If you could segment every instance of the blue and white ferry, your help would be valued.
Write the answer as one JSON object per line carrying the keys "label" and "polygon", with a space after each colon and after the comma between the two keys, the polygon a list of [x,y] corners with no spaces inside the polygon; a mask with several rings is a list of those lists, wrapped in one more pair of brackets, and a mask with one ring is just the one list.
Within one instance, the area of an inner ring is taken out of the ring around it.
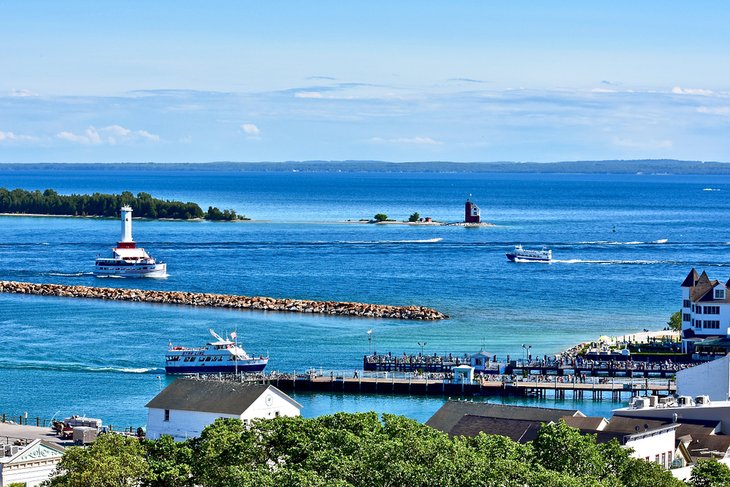
{"label": "blue and white ferry", "polygon": [[525,249],[520,245],[516,245],[513,252],[506,253],[506,258],[512,262],[552,262],[552,251],[544,247],[542,250],[533,250]]}
{"label": "blue and white ferry", "polygon": [[263,371],[268,362],[269,358],[264,356],[254,357],[248,355],[236,342],[237,337],[235,332],[224,339],[213,330],[208,330],[215,340],[206,344],[206,346],[197,348],[191,348],[179,346],[174,346],[170,343],[166,356],[165,370],[167,374],[229,373],[254,372]]}

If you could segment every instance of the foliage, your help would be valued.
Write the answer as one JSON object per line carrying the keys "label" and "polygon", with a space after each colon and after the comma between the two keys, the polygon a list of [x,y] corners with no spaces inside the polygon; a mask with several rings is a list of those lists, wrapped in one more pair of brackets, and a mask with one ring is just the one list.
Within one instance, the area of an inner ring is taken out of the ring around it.
{"label": "foliage", "polygon": [[133,208],[135,216],[154,219],[163,218],[188,220],[204,217],[211,220],[233,220],[246,218],[237,214],[232,210],[226,210],[222,212],[217,208],[211,206],[205,214],[197,203],[165,200],[154,198],[148,193],[141,192],[134,196],[131,192],[125,191],[118,195],[97,193],[89,195],[61,195],[52,189],[29,191],[18,189],[10,190],[0,187],[0,213],[34,214],[118,217],[120,207],[128,205]]}
{"label": "foliage", "polygon": [[280,486],[334,487],[424,486],[445,485],[459,487],[490,485],[568,487],[596,486],[669,487],[684,485],[657,465],[633,458],[616,442],[597,444],[593,435],[583,435],[563,422],[543,426],[534,442],[521,444],[502,436],[480,434],[474,437],[452,437],[405,417],[372,413],[355,414],[340,413],[310,419],[282,417],[270,420],[256,420],[249,426],[236,419],[219,419],[205,429],[199,438],[179,443],[168,437],[136,443],[123,437],[103,435],[89,449],[70,448],[58,469],[64,474],[53,481],[53,485],[126,485],[188,487]]}
{"label": "foliage", "polygon": [[95,442],[87,448],[71,447],[67,449],[56,470],[60,475],[52,479],[50,486],[82,486],[89,487],[136,486],[141,478],[145,476],[149,468],[144,455],[144,448],[137,439],[115,434],[105,434],[99,436]]}
{"label": "foliage", "polygon": [[411,222],[415,222],[419,221],[420,217],[420,215],[418,212],[414,212],[414,213],[410,215],[408,221]]}
{"label": "foliage", "polygon": [[682,327],[682,316],[681,309],[672,314],[667,324],[670,329],[676,331],[681,331]]}
{"label": "foliage", "polygon": [[378,222],[383,222],[387,220],[388,220],[388,216],[386,214],[382,213],[377,213],[379,214],[374,215],[374,220]]}
{"label": "foliage", "polygon": [[730,468],[715,459],[701,460],[693,469],[689,484],[694,487],[723,487],[730,486]]}

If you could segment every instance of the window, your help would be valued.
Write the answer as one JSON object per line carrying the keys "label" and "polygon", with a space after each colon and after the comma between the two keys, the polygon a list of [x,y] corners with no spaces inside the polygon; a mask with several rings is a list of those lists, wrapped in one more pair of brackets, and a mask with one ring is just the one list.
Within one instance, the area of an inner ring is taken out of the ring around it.
{"label": "window", "polygon": [[280,413],[279,411],[275,411],[275,417],[280,417]]}
{"label": "window", "polygon": [[703,313],[704,314],[720,314],[720,307],[718,306],[704,306]]}
{"label": "window", "polygon": [[667,464],[666,463],[666,453],[662,453],[661,457],[661,465],[666,468]]}
{"label": "window", "polygon": [[720,288],[714,290],[714,299],[725,299],[725,289]]}
{"label": "window", "polygon": [[166,421],[166,422],[170,420],[170,411],[169,409],[165,409],[164,412],[164,421]]}
{"label": "window", "polygon": [[688,322],[692,321],[691,320],[691,315],[687,313],[683,314],[683,321]]}
{"label": "window", "polygon": [[686,308],[690,308],[691,304],[690,300],[683,300],[683,307]]}
{"label": "window", "polygon": [[695,312],[698,314],[702,314],[702,306],[698,305],[696,305],[695,308]]}
{"label": "window", "polygon": [[719,320],[705,320],[704,323],[704,328],[713,329],[719,329]]}
{"label": "window", "polygon": [[671,466],[673,460],[673,456],[671,451],[669,451],[668,453],[667,451],[668,465],[669,466]]}
{"label": "window", "polygon": [[655,463],[659,464],[660,459],[660,455],[658,454],[656,454],[655,457]]}

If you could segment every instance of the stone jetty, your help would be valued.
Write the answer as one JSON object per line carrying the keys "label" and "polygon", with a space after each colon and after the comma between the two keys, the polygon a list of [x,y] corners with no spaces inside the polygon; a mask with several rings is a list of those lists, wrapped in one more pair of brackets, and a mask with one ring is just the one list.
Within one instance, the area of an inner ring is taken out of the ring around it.
{"label": "stone jetty", "polygon": [[318,301],[264,297],[252,297],[236,295],[132,289],[33,283],[10,281],[0,281],[0,292],[8,293],[64,297],[98,299],[118,301],[141,302],[250,310],[304,313],[359,317],[413,320],[447,320],[448,316],[434,309],[420,306],[397,306],[348,302]]}

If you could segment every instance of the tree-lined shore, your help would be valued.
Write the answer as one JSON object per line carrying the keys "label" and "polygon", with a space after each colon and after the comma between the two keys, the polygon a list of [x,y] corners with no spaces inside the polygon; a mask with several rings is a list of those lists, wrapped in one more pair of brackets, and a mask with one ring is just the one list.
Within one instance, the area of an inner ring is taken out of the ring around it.
{"label": "tree-lined shore", "polygon": [[[340,413],[308,419],[283,417],[270,420],[254,420],[250,427],[237,419],[219,419],[205,429],[200,437],[177,443],[169,436],[149,441],[108,434],[100,436],[89,448],[73,447],[67,450],[57,470],[59,476],[47,483],[51,486],[110,486],[114,485],[158,487],[281,486],[322,487],[439,486],[462,487],[478,486],[629,487],[676,487],[687,486],[658,464],[631,457],[630,452],[615,439],[607,443],[597,443],[595,435],[586,435],[562,422],[543,425],[535,440],[522,445],[504,436],[480,434],[474,437],[453,437],[404,417],[370,412],[356,414]],[[688,486],[729,485],[730,469],[715,460],[704,460],[696,467]]]}
{"label": "tree-lined shore", "polygon": [[152,197],[149,193],[141,192],[136,195],[127,191],[117,194],[106,194],[102,193],[62,195],[51,189],[30,191],[18,188],[11,190],[0,187],[0,213],[78,216],[118,217],[121,206],[130,205],[136,217],[155,219],[177,219],[184,220],[203,219],[215,221],[228,221],[246,219],[244,215],[239,215],[233,210],[227,209],[222,211],[216,207],[209,207],[206,213],[197,203],[160,199]]}

